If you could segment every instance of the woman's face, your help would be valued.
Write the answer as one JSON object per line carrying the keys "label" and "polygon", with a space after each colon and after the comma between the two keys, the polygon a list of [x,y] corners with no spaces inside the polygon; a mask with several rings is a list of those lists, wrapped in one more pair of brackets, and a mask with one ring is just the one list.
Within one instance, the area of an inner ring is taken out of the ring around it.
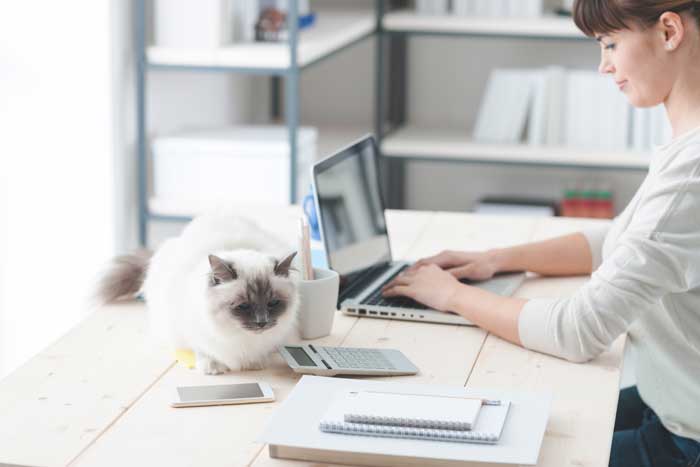
{"label": "woman's face", "polygon": [[676,72],[671,56],[665,48],[663,36],[659,36],[654,27],[646,30],[636,29],[628,29],[596,36],[601,48],[601,60],[599,71],[605,74],[610,74],[618,87],[626,96],[631,104],[636,107],[649,107],[657,105],[665,101],[670,92],[676,77]]}

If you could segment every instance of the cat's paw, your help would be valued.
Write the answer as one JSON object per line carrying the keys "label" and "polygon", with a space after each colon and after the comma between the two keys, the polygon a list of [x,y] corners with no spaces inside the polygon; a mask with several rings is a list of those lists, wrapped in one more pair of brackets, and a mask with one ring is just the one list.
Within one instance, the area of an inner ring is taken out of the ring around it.
{"label": "cat's paw", "polygon": [[222,374],[230,370],[226,365],[206,356],[198,355],[196,367],[204,374],[211,375],[215,375]]}
{"label": "cat's paw", "polygon": [[242,370],[253,371],[264,370],[267,366],[266,362],[262,361],[257,361],[259,362],[253,362],[249,363],[243,367],[242,366]]}

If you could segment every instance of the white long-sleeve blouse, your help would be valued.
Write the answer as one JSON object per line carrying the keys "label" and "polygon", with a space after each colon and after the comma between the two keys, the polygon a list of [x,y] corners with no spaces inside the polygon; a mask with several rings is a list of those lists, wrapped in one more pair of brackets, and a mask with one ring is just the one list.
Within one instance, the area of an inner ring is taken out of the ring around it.
{"label": "white long-sleeve blouse", "polygon": [[593,255],[593,273],[590,281],[571,297],[563,299],[534,299],[527,302],[519,317],[519,335],[525,347],[578,362],[589,360],[605,350],[622,333],[628,332],[628,344],[635,350],[637,384],[641,397],[657,414],[667,429],[680,436],[700,440],[700,127],[679,137],[654,151],[648,174],[631,202],[607,229],[584,231]]}

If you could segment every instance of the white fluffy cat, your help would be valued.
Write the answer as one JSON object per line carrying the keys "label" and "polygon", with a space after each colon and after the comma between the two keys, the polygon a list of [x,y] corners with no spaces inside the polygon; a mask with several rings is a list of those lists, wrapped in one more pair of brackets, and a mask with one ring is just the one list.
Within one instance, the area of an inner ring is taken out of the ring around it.
{"label": "white fluffy cat", "polygon": [[193,220],[178,237],[167,240],[152,256],[144,253],[119,257],[102,279],[99,292],[101,300],[106,302],[143,292],[146,300],[152,332],[174,348],[189,348],[195,352],[197,368],[207,374],[217,374],[228,371],[264,367],[267,357],[295,331],[299,304],[297,289],[298,274],[289,266],[296,253],[288,254],[291,248],[281,240],[241,217],[217,213],[202,216]]}

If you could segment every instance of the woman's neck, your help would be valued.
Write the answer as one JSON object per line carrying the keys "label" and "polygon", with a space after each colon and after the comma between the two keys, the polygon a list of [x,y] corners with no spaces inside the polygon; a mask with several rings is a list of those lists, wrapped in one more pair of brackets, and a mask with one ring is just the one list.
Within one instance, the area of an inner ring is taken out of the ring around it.
{"label": "woman's neck", "polygon": [[700,58],[696,65],[696,60],[691,61],[692,65],[688,66],[678,78],[664,103],[666,110],[673,132],[674,138],[700,126]]}

